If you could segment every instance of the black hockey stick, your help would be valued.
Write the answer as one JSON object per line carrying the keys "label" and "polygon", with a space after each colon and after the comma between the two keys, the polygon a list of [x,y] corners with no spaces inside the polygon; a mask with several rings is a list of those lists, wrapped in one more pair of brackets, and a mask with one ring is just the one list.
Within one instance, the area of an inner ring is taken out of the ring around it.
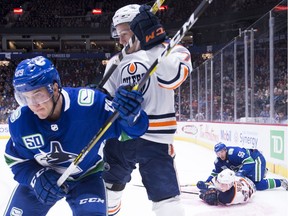
{"label": "black hockey stick", "polygon": [[[190,194],[199,195],[199,192],[193,191],[189,191],[183,190],[182,187],[180,192],[183,193]],[[144,188],[144,186],[143,185],[133,184],[133,186],[140,187],[140,188]]]}
{"label": "black hockey stick", "polygon": [[[129,40],[128,42],[122,50],[115,58],[114,60],[115,60],[102,79],[99,83],[98,88],[103,88],[103,87],[114,71],[120,63],[124,57],[127,53],[130,48],[132,47],[136,40],[137,40],[135,35],[133,35]],[[156,0],[156,1],[151,8],[150,11],[151,12],[154,14],[158,11],[160,7],[165,1],[166,0]]]}
{"label": "black hockey stick", "polygon": [[199,17],[213,0],[203,0],[200,4],[181,28],[174,36],[170,41],[168,45],[164,51],[161,54],[153,63],[148,70],[141,79],[138,84],[136,84],[133,88],[133,90],[137,90],[142,88],[151,75],[157,70],[159,64],[164,57],[168,55],[174,46],[178,44],[185,35],[196,22],[197,21]]}
{"label": "black hockey stick", "polygon": [[[168,55],[173,47],[181,41],[181,40],[191,27],[195,24],[199,17],[213,0],[203,0],[200,4],[192,14],[188,20],[175,35],[171,40],[165,50],[161,54],[154,62],[138,83],[133,88],[133,90],[137,90],[141,89],[149,78],[156,70],[158,65],[164,57]],[[77,166],[85,157],[99,140],[103,135],[110,127],[115,120],[119,117],[119,114],[116,110],[106,121],[103,126],[92,139],[84,148],[69,166],[60,177],[57,182],[58,187],[63,185],[63,184],[70,175],[77,167]]]}

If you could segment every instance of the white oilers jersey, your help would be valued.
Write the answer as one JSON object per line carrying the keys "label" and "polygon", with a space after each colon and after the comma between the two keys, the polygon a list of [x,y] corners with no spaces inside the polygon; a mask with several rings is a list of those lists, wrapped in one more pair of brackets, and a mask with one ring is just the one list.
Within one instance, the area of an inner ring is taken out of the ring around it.
{"label": "white oilers jersey", "polygon": [[[158,65],[155,73],[151,75],[151,76],[141,90],[143,94],[144,100],[141,107],[145,110],[149,117],[149,127],[146,133],[141,137],[151,141],[169,144],[173,142],[173,138],[177,127],[174,104],[174,90],[185,80],[192,69],[190,54],[188,50],[182,46],[175,46],[171,51],[168,56],[164,57]],[[122,60],[109,79],[104,86],[105,89],[113,96],[114,96],[116,89],[121,85],[127,83],[135,85],[148,70],[153,63],[161,54],[165,48],[165,44],[160,44],[147,51],[141,50],[131,54],[127,54]],[[113,57],[109,62],[106,68],[106,72],[110,68],[114,61]]]}
{"label": "white oilers jersey", "polygon": [[256,190],[255,184],[249,179],[245,177],[242,177],[236,176],[234,185],[235,187],[235,195],[231,203],[229,204],[236,204],[245,203],[249,201],[252,197]]}

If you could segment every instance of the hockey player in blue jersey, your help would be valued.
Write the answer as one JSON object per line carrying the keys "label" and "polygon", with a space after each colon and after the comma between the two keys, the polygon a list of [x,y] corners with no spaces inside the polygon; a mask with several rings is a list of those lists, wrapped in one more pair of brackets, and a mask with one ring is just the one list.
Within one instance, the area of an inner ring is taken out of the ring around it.
{"label": "hockey player in blue jersey", "polygon": [[[16,100],[21,106],[13,112],[9,119],[9,128],[11,136],[6,146],[5,157],[7,163],[12,170],[15,179],[19,184],[14,191],[7,207],[5,215],[38,216],[46,215],[50,208],[59,200],[65,197],[72,211],[74,216],[106,216],[107,214],[105,186],[101,175],[103,168],[102,155],[103,141],[108,138],[119,137],[123,131],[133,137],[141,136],[148,129],[148,119],[146,113],[141,109],[142,93],[135,91],[128,91],[123,87],[119,87],[112,102],[107,95],[99,91],[85,88],[62,88],[58,72],[51,62],[46,58],[39,56],[34,58],[22,61],[17,67],[14,75],[13,82]],[[90,141],[113,113],[115,109],[119,112],[120,116],[110,127],[66,181],[64,185],[67,191],[57,186],[57,181],[64,171]]]}
{"label": "hockey player in blue jersey", "polygon": [[[216,160],[214,162],[215,167],[212,171],[206,182],[207,183],[211,182],[212,178],[218,175],[224,169],[228,168],[236,172],[237,175],[241,175],[247,177],[254,182],[257,190],[263,190],[270,189],[283,186],[282,187],[288,190],[288,181],[285,179],[265,178],[266,174],[266,161],[264,157],[259,150],[255,149],[247,149],[239,147],[233,146],[227,146],[223,143],[219,142],[214,146],[214,150],[217,156]],[[205,182],[201,181],[197,183],[198,188],[205,187]]]}

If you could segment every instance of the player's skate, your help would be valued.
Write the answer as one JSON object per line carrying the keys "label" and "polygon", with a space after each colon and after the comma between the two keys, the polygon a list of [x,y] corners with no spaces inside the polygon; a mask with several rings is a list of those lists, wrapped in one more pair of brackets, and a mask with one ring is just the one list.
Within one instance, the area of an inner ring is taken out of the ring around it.
{"label": "player's skate", "polygon": [[280,180],[281,182],[281,187],[285,188],[288,192],[288,181],[286,179],[282,179]]}

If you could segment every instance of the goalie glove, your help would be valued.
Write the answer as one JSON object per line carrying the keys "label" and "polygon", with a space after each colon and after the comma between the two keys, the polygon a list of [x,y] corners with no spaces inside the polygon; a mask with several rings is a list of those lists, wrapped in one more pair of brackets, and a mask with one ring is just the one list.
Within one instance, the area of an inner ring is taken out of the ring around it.
{"label": "goalie glove", "polygon": [[210,188],[206,190],[200,190],[200,194],[199,197],[208,204],[211,205],[218,205],[218,193],[217,189],[213,188]]}

